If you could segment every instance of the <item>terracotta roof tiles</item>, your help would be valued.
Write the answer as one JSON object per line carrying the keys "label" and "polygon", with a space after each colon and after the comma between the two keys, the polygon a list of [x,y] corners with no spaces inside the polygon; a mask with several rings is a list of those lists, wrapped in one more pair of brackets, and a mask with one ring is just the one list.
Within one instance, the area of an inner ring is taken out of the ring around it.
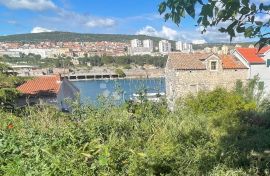
{"label": "terracotta roof tiles", "polygon": [[[171,69],[182,70],[206,70],[206,66],[204,62],[203,61],[205,60],[212,55],[214,54],[210,53],[192,53],[188,54],[182,53],[170,53],[169,56],[167,64],[167,68]],[[229,55],[223,55],[217,57],[221,58],[222,64],[223,69],[247,69],[247,67],[240,61],[233,56]]]}
{"label": "terracotta roof tiles", "polygon": [[229,55],[224,55],[219,57],[223,58],[222,59],[222,63],[223,69],[247,69],[247,67],[239,60],[234,57],[235,56]]}
{"label": "terracotta roof tiles", "polygon": [[213,54],[198,53],[194,54],[178,53],[171,53],[170,52],[169,57],[167,64],[167,67],[170,69],[188,70],[205,70],[206,68],[206,67],[201,60],[208,58],[208,57]]}
{"label": "terracotta roof tiles", "polygon": [[52,75],[54,76],[44,76],[38,77],[32,80],[30,80],[18,87],[17,86],[17,90],[24,94],[33,95],[40,93],[53,93],[57,94],[60,88],[61,83],[61,79],[60,76],[56,75]]}

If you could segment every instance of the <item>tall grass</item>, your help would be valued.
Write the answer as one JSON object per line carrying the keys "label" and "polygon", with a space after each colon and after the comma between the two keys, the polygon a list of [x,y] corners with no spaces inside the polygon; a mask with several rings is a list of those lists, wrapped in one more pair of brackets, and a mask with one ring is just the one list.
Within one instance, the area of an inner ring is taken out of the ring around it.
{"label": "tall grass", "polygon": [[266,107],[258,108],[255,102],[247,99],[233,91],[229,92],[222,89],[217,89],[211,92],[202,92],[195,96],[188,97],[179,103],[179,107],[173,112],[169,111],[165,102],[153,103],[146,101],[137,104],[131,103],[120,106],[109,106],[104,104],[98,108],[80,105],[75,103],[71,114],[62,113],[51,107],[43,106],[28,108],[15,116],[1,111],[0,136],[0,175],[113,175],[220,175],[269,175],[270,121],[270,114]]}

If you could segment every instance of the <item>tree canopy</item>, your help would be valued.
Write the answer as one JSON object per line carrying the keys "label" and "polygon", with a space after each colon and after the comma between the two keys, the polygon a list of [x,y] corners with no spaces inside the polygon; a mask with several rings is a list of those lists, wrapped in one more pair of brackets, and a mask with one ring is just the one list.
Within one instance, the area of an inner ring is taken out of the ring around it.
{"label": "tree canopy", "polygon": [[270,44],[270,32],[269,28],[270,22],[270,3],[256,3],[255,1],[245,0],[165,0],[159,4],[159,12],[164,15],[165,20],[171,20],[178,25],[185,16],[190,16],[197,20],[197,24],[201,29],[202,33],[206,32],[209,27],[218,26],[222,26],[218,29],[222,33],[228,33],[231,40],[239,34],[243,34],[247,38],[259,38],[258,44],[260,48],[266,45]]}

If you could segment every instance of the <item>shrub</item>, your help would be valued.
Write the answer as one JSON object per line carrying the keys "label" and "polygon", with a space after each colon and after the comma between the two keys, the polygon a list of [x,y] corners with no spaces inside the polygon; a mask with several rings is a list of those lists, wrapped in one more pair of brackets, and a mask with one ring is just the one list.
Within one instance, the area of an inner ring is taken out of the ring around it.
{"label": "shrub", "polygon": [[217,89],[211,92],[202,92],[195,96],[190,96],[183,100],[181,108],[174,112],[168,110],[165,102],[153,103],[146,101],[139,103],[129,103],[122,106],[104,105],[97,107],[84,106],[80,108],[80,103],[74,113],[68,114],[62,113],[51,107],[43,106],[27,108],[16,116],[12,114],[0,111],[1,120],[0,127],[0,175],[269,175],[269,156],[268,152],[270,144],[269,127],[245,120],[246,116],[259,116],[270,119],[267,111],[260,111],[249,104],[253,105],[254,101],[247,101],[235,92],[229,92],[222,89]]}
{"label": "shrub", "polygon": [[126,77],[126,75],[123,70],[118,68],[118,69],[115,70],[115,72],[118,76],[119,74],[119,77]]}

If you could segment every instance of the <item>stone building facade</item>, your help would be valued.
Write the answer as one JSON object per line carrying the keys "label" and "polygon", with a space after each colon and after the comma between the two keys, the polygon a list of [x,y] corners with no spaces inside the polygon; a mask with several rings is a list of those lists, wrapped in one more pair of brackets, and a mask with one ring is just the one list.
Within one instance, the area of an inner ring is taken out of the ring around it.
{"label": "stone building facade", "polygon": [[169,106],[172,108],[176,100],[187,95],[196,93],[201,90],[212,90],[217,87],[223,87],[229,89],[235,88],[235,83],[239,80],[246,81],[248,77],[248,68],[233,56],[229,55],[218,56],[218,55],[207,53],[208,54],[196,53],[191,54],[175,53],[171,53],[168,58],[165,70],[166,90],[166,94]]}

